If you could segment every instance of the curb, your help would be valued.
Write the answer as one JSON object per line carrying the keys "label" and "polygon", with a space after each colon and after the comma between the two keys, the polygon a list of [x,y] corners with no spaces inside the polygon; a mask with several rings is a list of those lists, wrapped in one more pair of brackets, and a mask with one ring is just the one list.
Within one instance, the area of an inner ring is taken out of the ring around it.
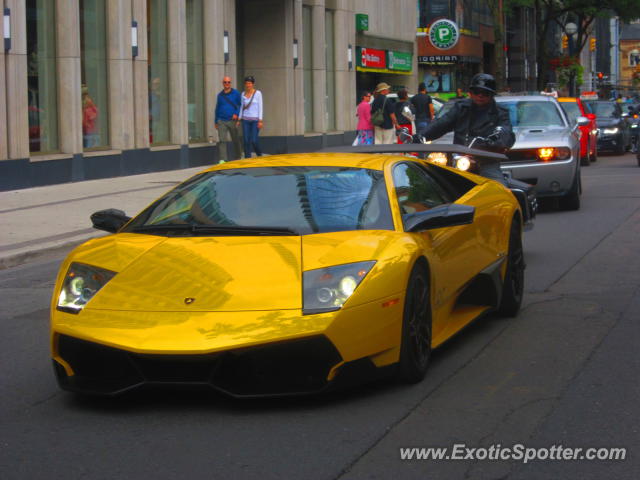
{"label": "curb", "polygon": [[63,253],[93,238],[96,238],[101,235],[99,234],[86,236],[86,238],[77,239],[57,245],[32,250],[0,258],[0,270],[4,270],[28,263],[34,260],[50,255]]}

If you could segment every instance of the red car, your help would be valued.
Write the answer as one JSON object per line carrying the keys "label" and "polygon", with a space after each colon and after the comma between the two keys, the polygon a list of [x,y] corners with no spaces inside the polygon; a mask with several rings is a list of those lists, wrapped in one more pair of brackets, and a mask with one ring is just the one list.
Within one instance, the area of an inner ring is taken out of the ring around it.
{"label": "red car", "polygon": [[576,118],[580,116],[587,117],[590,121],[589,125],[579,127],[581,131],[580,150],[581,165],[587,165],[597,160],[597,134],[596,115],[590,112],[586,104],[582,102],[580,98],[568,97],[557,98],[563,109],[571,121],[575,123]]}

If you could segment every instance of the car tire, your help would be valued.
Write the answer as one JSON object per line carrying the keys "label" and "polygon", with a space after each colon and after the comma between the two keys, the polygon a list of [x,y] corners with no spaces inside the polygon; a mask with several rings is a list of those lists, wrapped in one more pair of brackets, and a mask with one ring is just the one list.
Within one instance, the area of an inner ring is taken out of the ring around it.
{"label": "car tire", "polygon": [[559,203],[562,210],[574,211],[580,209],[581,201],[580,197],[582,189],[581,188],[581,178],[580,171],[579,168],[574,178],[574,181],[569,191],[565,196],[561,197]]}
{"label": "car tire", "polygon": [[429,277],[427,269],[418,262],[414,267],[408,281],[403,314],[400,355],[397,375],[398,379],[404,383],[416,383],[422,380],[426,373],[431,355],[432,325]]}
{"label": "car tire", "polygon": [[518,217],[514,217],[510,230],[509,245],[509,249],[507,259],[506,273],[503,281],[501,301],[497,311],[499,315],[507,317],[515,317],[519,312],[522,302],[524,290],[524,273],[525,267],[521,225]]}
{"label": "car tire", "polygon": [[588,153],[583,157],[580,159],[581,166],[590,166],[590,164],[591,162],[589,153]]}

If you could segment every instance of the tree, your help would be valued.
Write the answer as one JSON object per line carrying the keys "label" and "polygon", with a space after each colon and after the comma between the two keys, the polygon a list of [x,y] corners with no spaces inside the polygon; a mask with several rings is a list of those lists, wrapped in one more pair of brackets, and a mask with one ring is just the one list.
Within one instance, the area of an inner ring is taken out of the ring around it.
{"label": "tree", "polygon": [[[632,20],[640,15],[640,0],[510,0],[511,4],[531,7],[535,8],[536,30],[538,35],[537,44],[537,62],[542,71],[546,69],[554,52],[555,45],[550,45],[547,41],[548,35],[552,27],[556,25],[564,29],[567,19],[571,17],[578,27],[577,35],[571,55],[575,57],[579,56],[587,41],[591,26],[597,17],[609,18],[614,15],[619,17],[624,21]],[[544,76],[539,76],[537,80],[539,90],[544,88],[546,80]]]}

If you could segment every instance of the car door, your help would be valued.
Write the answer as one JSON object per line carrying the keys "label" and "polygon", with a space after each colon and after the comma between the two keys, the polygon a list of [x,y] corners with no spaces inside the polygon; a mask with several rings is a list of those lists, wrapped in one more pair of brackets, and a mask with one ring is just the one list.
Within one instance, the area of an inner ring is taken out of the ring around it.
{"label": "car door", "polygon": [[[477,256],[478,243],[474,224],[441,228],[415,233],[420,239],[425,255],[429,259],[432,275],[434,299],[433,308],[437,309],[449,302],[462,286],[472,279],[479,269],[480,261]],[[453,202],[455,199],[431,176],[414,162],[402,162],[395,165],[392,170],[395,193],[400,212],[403,218],[407,215]]]}

